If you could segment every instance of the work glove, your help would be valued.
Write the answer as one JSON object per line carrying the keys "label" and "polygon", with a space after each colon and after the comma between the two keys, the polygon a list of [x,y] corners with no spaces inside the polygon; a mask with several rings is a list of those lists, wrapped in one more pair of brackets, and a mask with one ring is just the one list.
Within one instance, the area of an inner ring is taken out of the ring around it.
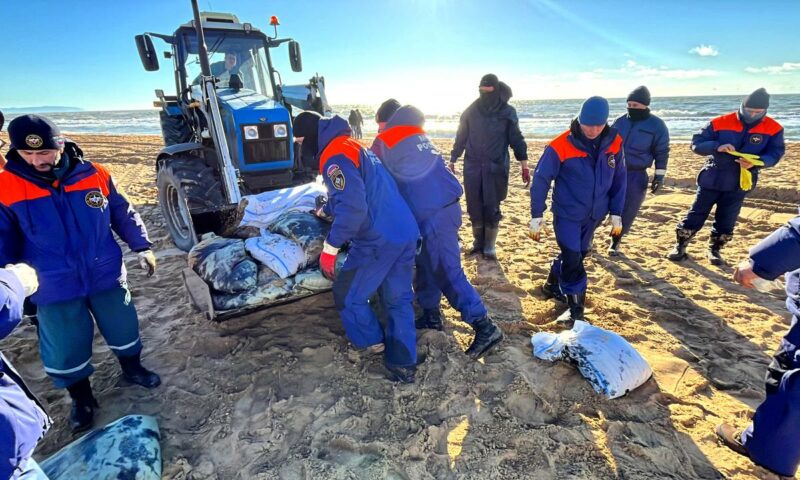
{"label": "work glove", "polygon": [[321,271],[324,277],[332,281],[335,279],[335,274],[336,258],[339,251],[339,248],[334,247],[325,240],[319,262]]}
{"label": "work glove", "polygon": [[315,199],[315,207],[312,213],[317,217],[327,221],[331,221],[333,217],[331,217],[325,213],[324,209],[327,204],[328,200],[326,196],[322,195],[318,195]]}
{"label": "work glove", "polygon": [[7,271],[9,271],[16,276],[22,285],[26,296],[27,297],[36,292],[39,286],[37,275],[33,268],[23,263],[17,264],[10,264],[5,267]]}
{"label": "work glove", "polygon": [[663,185],[664,179],[664,175],[654,175],[651,185],[651,193],[655,194]]}
{"label": "work glove", "polygon": [[521,172],[522,180],[524,184],[525,187],[529,187],[531,182],[530,169],[528,168],[523,168]]}
{"label": "work glove", "polygon": [[142,269],[146,271],[148,277],[152,277],[155,272],[157,263],[156,258],[152,250],[147,250],[138,252],[138,256],[139,264]]}
{"label": "work glove", "polygon": [[541,235],[544,228],[544,223],[543,218],[539,217],[540,218],[534,218],[531,220],[529,229],[528,236],[535,241],[540,241]]}
{"label": "work glove", "polygon": [[612,230],[611,231],[611,236],[621,236],[623,228],[622,220],[621,216],[615,215],[611,215],[610,219],[611,219]]}

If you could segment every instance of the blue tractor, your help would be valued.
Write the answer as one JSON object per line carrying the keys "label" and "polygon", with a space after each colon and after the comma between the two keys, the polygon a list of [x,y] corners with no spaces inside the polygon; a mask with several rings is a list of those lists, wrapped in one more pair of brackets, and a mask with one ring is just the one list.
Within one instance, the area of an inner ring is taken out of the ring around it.
{"label": "blue tractor", "polygon": [[188,251],[203,233],[229,231],[238,224],[242,196],[312,181],[318,172],[313,158],[301,158],[292,141],[292,109],[314,110],[323,115],[330,115],[324,89],[324,79],[316,74],[307,85],[283,86],[280,74],[273,66],[271,50],[287,43],[292,71],[299,72],[303,70],[299,43],[289,38],[277,38],[278,18],[271,17],[274,36],[267,35],[249,23],[243,23],[233,14],[199,12],[196,0],[192,0],[194,20],[182,25],[171,35],[148,33],[134,37],[145,70],[154,71],[159,69],[158,53],[154,47],[153,38],[162,39],[172,49],[163,53],[174,64],[175,95],[165,95],[163,90],[156,90],[165,147],[156,158],[158,199],[170,236],[179,248]]}

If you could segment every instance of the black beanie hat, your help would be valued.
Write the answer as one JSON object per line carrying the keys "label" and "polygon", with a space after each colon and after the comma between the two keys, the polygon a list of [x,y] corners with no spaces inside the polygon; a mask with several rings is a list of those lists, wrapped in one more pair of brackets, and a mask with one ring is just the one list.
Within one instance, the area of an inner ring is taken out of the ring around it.
{"label": "black beanie hat", "polygon": [[743,103],[744,107],[759,109],[767,109],[769,106],[769,102],[770,96],[764,88],[759,88],[746,97]]}
{"label": "black beanie hat", "polygon": [[322,117],[317,112],[311,111],[303,111],[296,116],[293,123],[293,133],[294,137],[304,137],[302,144],[305,151],[309,151],[315,154],[318,152],[318,136],[319,122]]}
{"label": "black beanie hat", "polygon": [[499,81],[498,77],[494,74],[489,73],[483,76],[480,82],[479,86],[484,87],[490,87],[499,88]]}
{"label": "black beanie hat", "polygon": [[12,149],[25,150],[56,150],[61,149],[64,145],[64,139],[58,127],[51,121],[45,117],[32,114],[15,117],[9,124],[8,131]]}
{"label": "black beanie hat", "polygon": [[382,103],[376,112],[375,118],[377,123],[387,122],[391,117],[401,106],[399,102],[395,99],[391,98]]}
{"label": "black beanie hat", "polygon": [[632,101],[640,103],[644,105],[649,106],[651,102],[651,94],[646,86],[639,86],[629,93],[626,101]]}

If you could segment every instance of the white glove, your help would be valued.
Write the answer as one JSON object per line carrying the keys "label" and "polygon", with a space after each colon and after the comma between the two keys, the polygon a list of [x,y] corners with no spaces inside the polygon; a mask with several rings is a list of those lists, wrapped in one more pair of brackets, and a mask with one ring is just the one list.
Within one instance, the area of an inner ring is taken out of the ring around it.
{"label": "white glove", "polygon": [[611,223],[612,227],[611,236],[618,236],[622,234],[623,227],[622,220],[621,216],[611,215],[610,220],[611,218]]}
{"label": "white glove", "polygon": [[139,264],[141,268],[146,271],[148,277],[152,277],[155,272],[157,263],[156,258],[152,251],[149,249],[138,253]]}
{"label": "white glove", "polygon": [[529,231],[528,236],[535,241],[540,241],[541,235],[544,228],[544,223],[543,218],[533,218],[530,223]]}
{"label": "white glove", "polygon": [[5,268],[16,276],[24,288],[25,296],[28,297],[37,291],[39,286],[37,275],[34,269],[23,263],[11,264],[6,266]]}

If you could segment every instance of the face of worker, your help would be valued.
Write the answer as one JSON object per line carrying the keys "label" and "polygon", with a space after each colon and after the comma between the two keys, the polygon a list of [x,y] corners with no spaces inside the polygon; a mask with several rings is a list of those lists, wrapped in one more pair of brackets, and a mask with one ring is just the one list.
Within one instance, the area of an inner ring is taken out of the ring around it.
{"label": "face of worker", "polygon": [[34,167],[37,171],[44,172],[48,172],[52,170],[58,162],[63,151],[63,149],[59,150],[51,149],[47,149],[43,150],[17,150],[21,157],[30,165]]}
{"label": "face of worker", "polygon": [[628,101],[627,103],[627,107],[633,109],[641,109],[643,110],[648,108],[648,106],[636,101]]}
{"label": "face of worker", "polygon": [[763,117],[766,111],[766,109],[760,109],[754,108],[744,107],[744,110],[746,114],[750,116],[750,118],[759,118]]}
{"label": "face of worker", "polygon": [[584,125],[580,125],[583,134],[588,140],[593,140],[599,136],[602,132],[606,125]]}
{"label": "face of worker", "polygon": [[231,70],[236,66],[237,62],[237,58],[235,54],[231,53],[226,53],[225,56],[225,69],[227,70]]}
{"label": "face of worker", "polygon": [[490,86],[479,86],[479,92],[482,93],[487,93],[494,92],[495,88],[496,87]]}

